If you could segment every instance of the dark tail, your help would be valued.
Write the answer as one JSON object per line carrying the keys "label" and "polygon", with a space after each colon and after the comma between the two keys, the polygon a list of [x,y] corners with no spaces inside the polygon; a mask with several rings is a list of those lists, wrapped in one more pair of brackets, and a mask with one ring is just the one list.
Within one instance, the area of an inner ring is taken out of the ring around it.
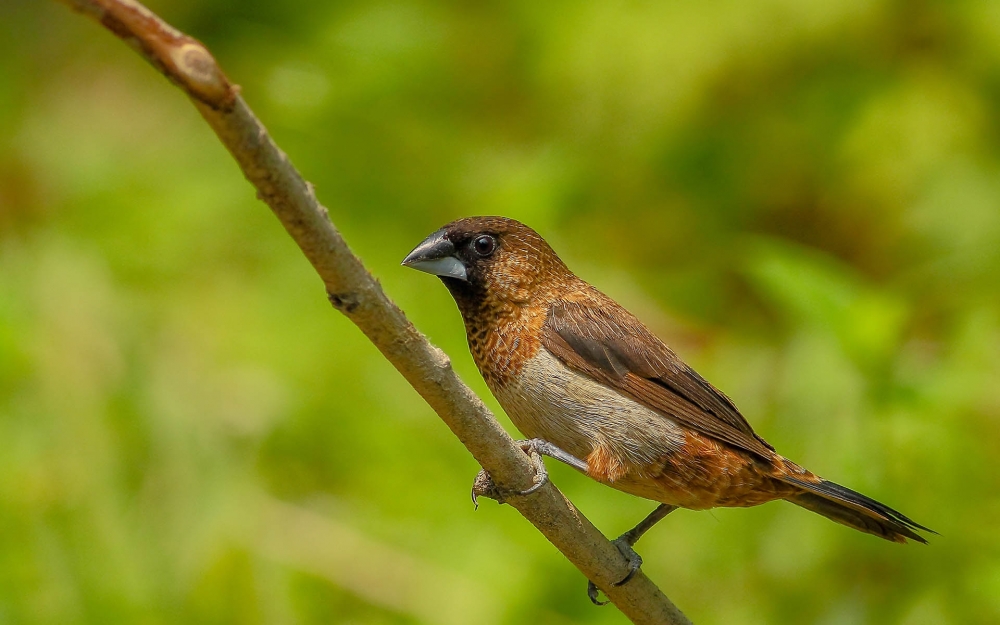
{"label": "dark tail", "polygon": [[801,488],[803,492],[787,497],[788,501],[824,516],[832,520],[864,532],[872,534],[894,542],[904,543],[909,539],[926,544],[926,540],[914,531],[921,530],[936,534],[934,531],[917,523],[895,510],[857,492],[829,481],[824,480],[814,483],[791,476],[783,476],[778,478],[787,483]]}

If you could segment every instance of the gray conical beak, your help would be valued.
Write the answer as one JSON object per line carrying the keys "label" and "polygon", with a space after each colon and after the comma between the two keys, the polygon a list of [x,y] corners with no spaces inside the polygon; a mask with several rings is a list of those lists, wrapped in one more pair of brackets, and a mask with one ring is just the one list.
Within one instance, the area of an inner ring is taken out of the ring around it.
{"label": "gray conical beak", "polygon": [[404,266],[440,276],[455,278],[465,281],[467,280],[467,273],[464,265],[455,255],[455,245],[445,237],[445,230],[440,230],[431,234],[408,255],[401,263]]}

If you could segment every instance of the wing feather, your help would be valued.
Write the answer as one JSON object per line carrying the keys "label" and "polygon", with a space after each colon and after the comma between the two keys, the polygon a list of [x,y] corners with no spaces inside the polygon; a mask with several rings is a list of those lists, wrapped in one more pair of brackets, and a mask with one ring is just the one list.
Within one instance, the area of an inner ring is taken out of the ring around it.
{"label": "wing feather", "polygon": [[633,315],[609,299],[602,297],[599,306],[582,302],[560,302],[551,308],[543,329],[543,345],[565,365],[607,385],[647,407],[696,431],[766,459],[774,458],[773,448],[756,434],[731,400],[678,358],[675,353],[654,335]]}

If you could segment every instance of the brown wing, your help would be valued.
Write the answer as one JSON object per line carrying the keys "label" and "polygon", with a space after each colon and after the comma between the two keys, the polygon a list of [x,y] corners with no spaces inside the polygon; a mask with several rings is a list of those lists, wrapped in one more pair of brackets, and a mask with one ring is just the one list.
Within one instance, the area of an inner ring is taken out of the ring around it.
{"label": "brown wing", "polygon": [[553,306],[543,328],[543,345],[564,364],[601,382],[657,412],[675,420],[686,427],[766,459],[774,458],[773,448],[757,435],[729,398],[719,391],[683,362],[635,317],[609,299],[602,299],[599,305],[565,301]]}

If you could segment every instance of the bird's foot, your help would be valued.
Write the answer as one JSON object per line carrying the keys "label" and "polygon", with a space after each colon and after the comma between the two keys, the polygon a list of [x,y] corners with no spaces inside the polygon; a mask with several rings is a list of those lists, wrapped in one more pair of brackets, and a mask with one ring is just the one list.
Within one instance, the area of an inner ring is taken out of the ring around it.
{"label": "bird's foot", "polygon": [[[615,545],[625,558],[628,564],[628,570],[625,576],[617,582],[612,583],[614,587],[622,586],[632,579],[636,573],[641,567],[643,562],[641,557],[633,548],[633,539],[630,531],[611,542]],[[588,584],[587,595],[594,604],[599,606],[606,605],[609,601],[600,601],[598,597],[599,595],[599,589],[593,581],[588,580]]]}
{"label": "bird's foot", "polygon": [[522,496],[531,494],[537,491],[549,481],[548,473],[541,456],[553,450],[565,454],[560,449],[540,439],[515,441],[519,446],[529,457],[535,469],[535,474],[532,487],[519,491],[506,491],[493,482],[492,478],[486,470],[482,469],[475,478],[471,494],[474,505],[478,509],[478,497],[492,498],[502,505],[510,496]]}
{"label": "bird's foot", "polygon": [[[622,586],[632,579],[642,564],[642,558],[634,551],[633,546],[649,529],[678,507],[674,505],[662,503],[634,527],[620,536],[612,542],[624,556],[628,563],[628,573],[619,581],[612,584],[616,587]],[[588,596],[595,605],[605,605],[607,601],[602,602],[598,600],[598,588],[593,582],[588,580]]]}

